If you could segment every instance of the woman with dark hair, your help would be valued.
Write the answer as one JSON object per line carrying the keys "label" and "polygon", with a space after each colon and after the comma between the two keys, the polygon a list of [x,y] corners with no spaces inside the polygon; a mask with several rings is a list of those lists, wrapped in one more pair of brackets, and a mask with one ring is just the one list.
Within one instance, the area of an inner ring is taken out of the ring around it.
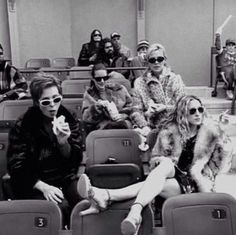
{"label": "woman with dark hair", "polygon": [[45,199],[53,202],[59,205],[64,213],[67,224],[69,221],[70,211],[81,198],[78,194],[76,188],[78,178],[77,173],[82,157],[82,143],[77,120],[62,104],[62,94],[61,83],[54,75],[43,73],[38,73],[33,79],[30,85],[30,90],[33,101],[33,106],[28,109],[16,122],[15,126],[10,130],[9,137],[9,144],[7,154],[7,161],[8,171],[11,177],[11,184],[16,199]]}
{"label": "woman with dark hair", "polygon": [[80,53],[78,60],[78,66],[88,66],[92,64],[93,64],[97,57],[97,53],[102,39],[102,34],[100,30],[96,29],[94,29],[91,34],[90,38],[90,42],[83,44]]}
{"label": "woman with dark hair", "polygon": [[100,209],[106,209],[110,201],[120,201],[136,197],[134,202],[128,215],[121,224],[121,228],[122,234],[129,235],[136,233],[142,220],[141,213],[144,206],[148,205],[158,194],[165,198],[183,193],[204,192],[212,192],[214,188],[215,177],[220,173],[229,157],[231,157],[232,147],[228,138],[224,133],[220,122],[214,122],[205,118],[205,110],[200,99],[194,96],[183,96],[176,104],[175,110],[171,112],[167,118],[162,120],[154,147],[152,151],[152,157],[150,161],[151,171],[145,181],[137,183],[127,187],[118,189],[103,189],[92,186],[89,179],[86,175],[82,175],[78,183],[78,191],[81,196],[91,201],[91,206],[88,211],[84,211],[84,214],[93,213],[98,213]]}
{"label": "woman with dark hair", "polygon": [[89,126],[89,130],[102,129],[106,128],[107,125],[112,126],[116,128],[127,128],[131,127],[129,119],[129,115],[132,110],[132,99],[126,88],[124,86],[114,82],[113,81],[108,74],[106,68],[103,63],[98,63],[93,66],[92,71],[92,77],[91,82],[89,87],[84,94],[82,110],[83,116],[83,121]]}

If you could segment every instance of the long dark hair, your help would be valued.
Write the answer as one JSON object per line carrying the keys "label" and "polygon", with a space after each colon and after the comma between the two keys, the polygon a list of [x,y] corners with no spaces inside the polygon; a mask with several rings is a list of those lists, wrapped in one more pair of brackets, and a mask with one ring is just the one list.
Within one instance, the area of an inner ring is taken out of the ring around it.
{"label": "long dark hair", "polygon": [[106,61],[107,57],[106,53],[105,52],[105,44],[109,42],[110,43],[112,44],[114,51],[114,55],[115,57],[120,56],[121,56],[119,50],[117,46],[110,38],[107,37],[103,39],[102,40],[100,44],[100,48],[99,46],[98,53],[97,62],[102,61]]}
{"label": "long dark hair", "polygon": [[94,43],[94,36],[95,32],[99,32],[100,36],[101,34],[101,40],[102,38],[102,34],[100,30],[96,29],[95,29],[91,32],[90,39],[90,43]]}

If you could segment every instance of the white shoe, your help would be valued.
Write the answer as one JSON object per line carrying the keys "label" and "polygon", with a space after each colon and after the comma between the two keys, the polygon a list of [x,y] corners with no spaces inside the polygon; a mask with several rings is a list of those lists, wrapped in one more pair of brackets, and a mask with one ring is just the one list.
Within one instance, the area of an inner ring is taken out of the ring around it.
{"label": "white shoe", "polygon": [[233,94],[232,90],[226,90],[227,99],[232,100],[233,98]]}

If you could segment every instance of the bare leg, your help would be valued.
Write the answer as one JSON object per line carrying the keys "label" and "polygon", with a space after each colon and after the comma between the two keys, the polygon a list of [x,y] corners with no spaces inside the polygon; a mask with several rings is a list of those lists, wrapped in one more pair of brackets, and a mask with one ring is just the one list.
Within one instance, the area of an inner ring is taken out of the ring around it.
{"label": "bare leg", "polygon": [[109,189],[110,196],[110,200],[113,201],[120,201],[133,198],[137,196],[140,190],[144,184],[144,182],[140,182],[123,188],[117,189]]}
{"label": "bare leg", "polygon": [[160,162],[158,166],[149,174],[138,194],[136,199],[127,217],[123,220],[121,224],[121,228],[122,234],[128,235],[137,233],[140,224],[142,219],[141,216],[142,209],[154,199],[158,195],[165,189],[165,193],[170,192],[172,187],[174,188],[172,193],[179,193],[180,191],[177,181],[171,181],[166,186],[166,182],[169,182],[169,178],[174,177],[175,172],[174,165],[169,158],[160,158]]}

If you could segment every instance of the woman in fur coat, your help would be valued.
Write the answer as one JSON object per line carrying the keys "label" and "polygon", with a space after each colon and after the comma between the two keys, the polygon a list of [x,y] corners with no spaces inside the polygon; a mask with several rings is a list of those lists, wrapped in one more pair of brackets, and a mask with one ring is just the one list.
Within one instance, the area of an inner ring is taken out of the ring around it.
{"label": "woman in fur coat", "polygon": [[74,206],[81,199],[77,192],[77,182],[78,180],[77,173],[82,157],[82,140],[77,120],[62,104],[62,91],[60,81],[54,76],[50,74],[39,73],[35,76],[30,85],[30,90],[34,105],[27,110],[16,122],[15,126],[10,130],[9,137],[9,144],[7,154],[7,161],[8,171],[11,177],[11,185],[14,193],[15,199],[42,199],[54,202],[61,208],[66,220],[65,223],[69,222],[70,211]]}
{"label": "woman in fur coat", "polygon": [[150,161],[150,165],[152,170],[145,181],[120,189],[102,189],[91,186],[89,179],[86,175],[83,175],[78,182],[78,191],[81,196],[92,201],[90,210],[84,213],[96,212],[99,207],[103,209],[107,207],[109,201],[119,201],[131,198],[136,197],[134,202],[128,215],[121,224],[121,230],[123,234],[136,234],[142,219],[141,215],[142,209],[154,199],[158,194],[165,198],[183,193],[202,192],[212,192],[214,189],[214,184],[215,178],[223,168],[231,150],[229,144],[229,140],[225,135],[222,127],[222,123],[205,118],[205,110],[200,99],[194,96],[183,96],[178,100],[175,110],[164,120],[160,124],[157,136],[157,139],[152,151],[152,157]]}
{"label": "woman in fur coat", "polygon": [[[114,78],[118,73],[113,72],[108,74],[107,70],[104,64],[98,63],[93,66],[92,73],[92,77],[90,87],[85,91],[83,99],[82,112],[82,118],[86,126],[87,134],[91,131],[97,129],[126,128],[131,128],[131,123],[129,119],[129,116],[132,111],[132,99],[130,95],[125,86],[121,85],[122,78],[120,79]],[[126,79],[123,77],[124,81]]]}

